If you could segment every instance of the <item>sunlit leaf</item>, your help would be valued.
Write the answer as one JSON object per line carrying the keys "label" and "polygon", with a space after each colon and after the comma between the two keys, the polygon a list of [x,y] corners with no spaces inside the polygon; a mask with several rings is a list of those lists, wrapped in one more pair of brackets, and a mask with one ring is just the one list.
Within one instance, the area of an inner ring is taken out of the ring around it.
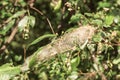
{"label": "sunlit leaf", "polygon": [[120,0],[117,0],[117,4],[120,5]]}
{"label": "sunlit leaf", "polygon": [[95,50],[95,48],[96,44],[87,44],[87,47],[92,54]]}
{"label": "sunlit leaf", "polygon": [[54,11],[58,11],[60,9],[62,2],[62,0],[52,0],[50,4],[52,8],[53,6],[54,10]]}
{"label": "sunlit leaf", "polygon": [[32,27],[34,27],[35,23],[35,17],[31,16],[28,16],[29,21],[29,25]]}
{"label": "sunlit leaf", "polygon": [[78,73],[74,71],[74,73],[73,71],[69,77],[68,75],[68,80],[70,79],[71,80],[76,80],[78,77]]}
{"label": "sunlit leaf", "polygon": [[115,59],[113,60],[113,64],[117,64],[120,63],[120,58]]}
{"label": "sunlit leaf", "polygon": [[28,16],[26,16],[19,22],[18,26],[20,32],[21,31],[25,28],[24,27],[28,25]]}
{"label": "sunlit leaf", "polygon": [[14,76],[18,74],[20,74],[21,71],[19,65],[18,67],[14,67],[10,64],[5,64],[1,66],[0,67],[0,80],[8,80],[12,78]]}
{"label": "sunlit leaf", "polygon": [[120,17],[118,16],[114,18],[114,22],[117,24],[120,20]]}
{"label": "sunlit leaf", "polygon": [[34,27],[35,23],[35,17],[31,16],[26,16],[19,22],[18,27],[20,31],[21,32],[25,27],[31,25],[29,26]]}
{"label": "sunlit leaf", "polygon": [[102,39],[102,37],[100,33],[97,34],[93,36],[93,41],[98,42],[100,42]]}
{"label": "sunlit leaf", "polygon": [[103,8],[110,7],[111,4],[109,2],[105,2],[101,1],[98,3],[99,7],[99,8]]}
{"label": "sunlit leaf", "polygon": [[71,60],[71,65],[73,70],[77,68],[77,67],[80,63],[80,57],[78,56],[74,58]]}
{"label": "sunlit leaf", "polygon": [[113,16],[109,15],[111,16],[107,16],[106,15],[105,20],[104,26],[106,27],[110,27],[110,26],[113,22],[114,20],[114,16]]}

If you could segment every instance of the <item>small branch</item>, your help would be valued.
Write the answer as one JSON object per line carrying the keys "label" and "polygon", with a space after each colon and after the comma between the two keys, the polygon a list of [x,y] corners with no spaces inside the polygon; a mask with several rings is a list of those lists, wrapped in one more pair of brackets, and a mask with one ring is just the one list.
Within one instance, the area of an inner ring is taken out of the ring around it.
{"label": "small branch", "polygon": [[3,53],[5,49],[6,49],[8,44],[12,41],[16,33],[17,33],[18,27],[17,27],[19,22],[22,18],[24,15],[22,15],[19,20],[18,18],[16,22],[15,21],[15,26],[13,30],[12,31],[12,32],[9,37],[5,43],[0,49],[0,53]]}
{"label": "small branch", "polygon": [[55,32],[53,28],[49,19],[39,10],[32,6],[29,7],[34,10],[39,13],[39,14],[43,16],[44,15],[49,25],[50,29],[51,29],[53,34],[55,34]]}
{"label": "small branch", "polygon": [[4,52],[4,51],[7,47],[7,46],[13,39],[18,29],[17,26],[15,26],[10,36],[7,41],[0,49],[0,53]]}

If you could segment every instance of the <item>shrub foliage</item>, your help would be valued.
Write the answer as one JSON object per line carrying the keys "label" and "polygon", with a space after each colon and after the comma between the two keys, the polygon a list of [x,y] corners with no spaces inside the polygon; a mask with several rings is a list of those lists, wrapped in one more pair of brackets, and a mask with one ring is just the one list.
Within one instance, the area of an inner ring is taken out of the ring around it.
{"label": "shrub foliage", "polygon": [[[0,3],[0,80],[120,80],[120,7],[120,0],[1,0]],[[26,65],[24,63],[30,55],[34,55],[33,52],[37,53],[37,50],[48,44],[64,34],[77,27],[79,27],[85,25],[83,26],[89,25],[94,26],[96,30],[94,35],[90,41],[90,43],[86,43],[81,46],[76,46],[76,49],[65,52],[49,59],[50,60],[41,61],[35,65],[35,58],[33,58],[33,64],[28,63],[33,67],[28,67],[31,69],[25,71],[20,68],[25,68]],[[20,67],[24,65],[24,67]]]}

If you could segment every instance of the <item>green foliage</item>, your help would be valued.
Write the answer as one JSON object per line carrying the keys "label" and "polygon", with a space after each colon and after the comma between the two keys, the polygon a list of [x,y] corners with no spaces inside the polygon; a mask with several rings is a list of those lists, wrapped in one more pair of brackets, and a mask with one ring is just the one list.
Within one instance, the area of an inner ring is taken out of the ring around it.
{"label": "green foliage", "polygon": [[[31,8],[29,2],[25,2],[24,0],[1,0],[0,3],[0,80],[56,80],[105,80],[102,78],[106,78],[106,80],[120,80],[120,25],[120,0],[37,0],[34,3],[34,7],[39,10],[37,11]],[[58,55],[46,61],[42,61],[37,63],[37,53],[41,50],[43,46],[54,40],[50,39],[56,36],[55,34],[51,34],[51,26],[55,32],[62,36],[62,31],[66,31],[80,25],[87,25],[85,24],[93,25],[96,29],[95,34],[92,39],[87,41],[81,46],[77,46],[76,50],[66,52]],[[21,66],[24,62],[23,58],[27,63],[26,65],[31,69],[25,72],[21,72]],[[16,34],[12,35],[10,34],[13,32],[16,25],[17,25],[18,30]],[[33,55],[33,57],[26,59],[29,55]],[[6,48],[3,52],[2,49],[6,44]],[[10,42],[9,38],[12,40]],[[30,0],[25,0],[28,1]]]}
{"label": "green foliage", "polygon": [[60,10],[62,4],[62,0],[52,0],[50,4],[51,6],[52,8],[53,6],[54,11],[56,11]]}
{"label": "green foliage", "polygon": [[105,19],[105,25],[103,26],[107,27],[111,27],[109,26],[113,23],[114,17],[115,16],[106,16]]}
{"label": "green foliage", "polygon": [[5,28],[4,27],[1,31],[0,29],[0,34],[2,35],[6,35],[7,32],[11,29],[14,24],[15,20],[11,20],[8,24],[4,26]]}
{"label": "green foliage", "polygon": [[28,27],[29,26],[34,27],[35,23],[35,17],[31,16],[26,16],[19,22],[18,27],[20,31],[24,31],[22,30],[27,26]]}
{"label": "green foliage", "polygon": [[13,77],[19,74],[20,74],[20,67],[15,67],[12,65],[8,63],[5,64],[0,67],[0,80],[9,80]]}

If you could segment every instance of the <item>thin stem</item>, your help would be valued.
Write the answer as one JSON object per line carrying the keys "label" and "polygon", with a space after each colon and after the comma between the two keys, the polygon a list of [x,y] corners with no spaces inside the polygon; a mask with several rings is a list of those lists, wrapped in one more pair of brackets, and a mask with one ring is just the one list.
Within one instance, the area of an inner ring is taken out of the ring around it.
{"label": "thin stem", "polygon": [[33,7],[29,7],[32,9],[39,13],[39,14],[43,16],[44,15],[45,16],[50,28],[53,34],[55,34],[55,32],[53,28],[49,19],[39,10],[32,6]]}

